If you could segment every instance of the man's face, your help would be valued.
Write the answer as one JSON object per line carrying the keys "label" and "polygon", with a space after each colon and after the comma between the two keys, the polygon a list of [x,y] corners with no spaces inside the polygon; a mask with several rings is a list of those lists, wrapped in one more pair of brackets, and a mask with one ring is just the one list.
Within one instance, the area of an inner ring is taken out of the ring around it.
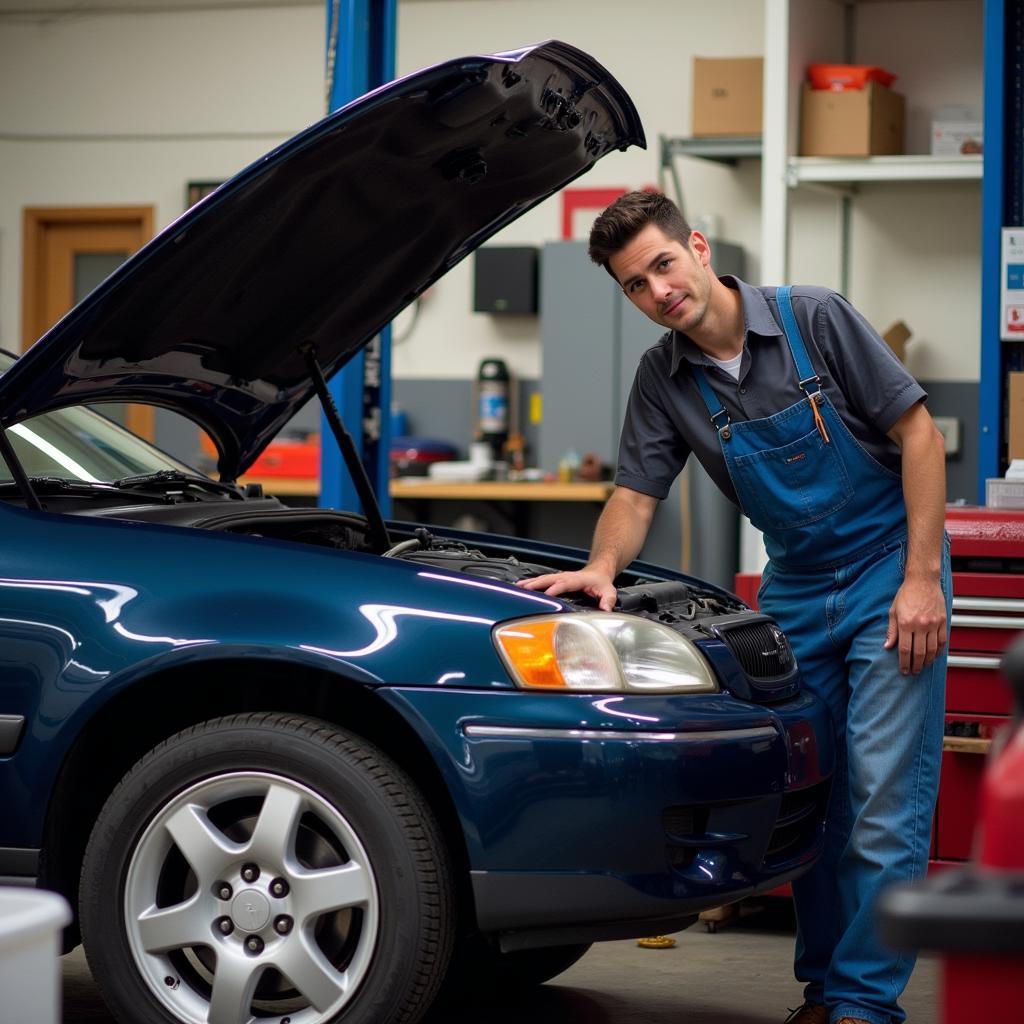
{"label": "man's face", "polygon": [[668,329],[686,333],[699,326],[706,313],[711,292],[710,251],[707,241],[697,232],[692,232],[688,246],[667,237],[660,228],[652,224],[642,229],[635,237],[609,259],[609,266],[630,301],[654,322]]}

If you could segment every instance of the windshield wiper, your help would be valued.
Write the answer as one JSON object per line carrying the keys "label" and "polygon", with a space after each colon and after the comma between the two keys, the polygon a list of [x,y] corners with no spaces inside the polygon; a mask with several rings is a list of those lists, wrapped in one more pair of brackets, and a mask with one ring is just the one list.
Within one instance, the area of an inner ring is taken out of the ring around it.
{"label": "windshield wiper", "polygon": [[[105,494],[131,495],[152,500],[154,495],[141,491],[130,491],[116,487],[111,483],[100,481],[89,481],[49,476],[31,476],[24,479],[33,493],[52,496],[64,494],[90,495]],[[0,482],[0,491],[14,490],[25,491],[20,481],[11,480]]]}
{"label": "windshield wiper", "polygon": [[237,499],[243,498],[243,493],[237,485],[214,480],[197,474],[191,474],[173,470],[160,470],[151,473],[128,476],[112,481],[113,486],[121,489],[144,490],[148,488],[169,489],[176,485],[184,484],[224,494]]}

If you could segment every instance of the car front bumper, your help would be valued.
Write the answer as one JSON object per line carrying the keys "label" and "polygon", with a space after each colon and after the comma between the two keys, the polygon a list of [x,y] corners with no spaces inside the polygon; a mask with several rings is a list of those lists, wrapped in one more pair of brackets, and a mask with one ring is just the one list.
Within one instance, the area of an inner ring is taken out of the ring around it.
{"label": "car front bumper", "polygon": [[683,928],[700,910],[777,886],[805,871],[819,855],[834,751],[831,728],[821,702],[805,694],[771,707],[749,704],[728,695],[592,695],[402,688],[380,691],[418,731],[440,767],[460,817],[469,858],[478,925],[482,931],[501,934],[504,948],[627,936]]}

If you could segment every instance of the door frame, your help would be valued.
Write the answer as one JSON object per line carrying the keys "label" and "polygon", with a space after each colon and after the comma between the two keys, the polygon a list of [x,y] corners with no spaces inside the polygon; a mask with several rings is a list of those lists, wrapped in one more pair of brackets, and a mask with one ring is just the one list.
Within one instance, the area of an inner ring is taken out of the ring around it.
{"label": "door frame", "polygon": [[[52,324],[45,322],[48,318],[38,303],[46,270],[43,261],[46,232],[53,227],[94,223],[98,225],[138,228],[139,248],[153,237],[154,208],[150,206],[77,206],[73,207],[26,207],[23,211],[23,268],[21,349],[25,352]],[[151,405],[127,405],[126,424],[129,429],[152,442],[155,435],[155,411]]]}
{"label": "door frame", "polygon": [[45,323],[36,303],[44,270],[41,261],[45,233],[50,227],[62,225],[96,223],[138,227],[142,244],[152,238],[154,214],[153,206],[89,206],[85,207],[25,207],[23,213],[23,233],[22,238],[23,260],[22,316],[22,351],[26,350],[52,325]]}

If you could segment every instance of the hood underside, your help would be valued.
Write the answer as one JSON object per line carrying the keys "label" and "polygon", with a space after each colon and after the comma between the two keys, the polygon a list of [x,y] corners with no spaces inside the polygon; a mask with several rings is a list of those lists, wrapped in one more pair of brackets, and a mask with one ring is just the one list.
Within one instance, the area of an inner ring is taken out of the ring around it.
{"label": "hood underside", "polygon": [[172,409],[204,427],[218,447],[220,476],[233,480],[248,467],[282,426],[314,393],[303,352],[311,345],[326,376],[332,375],[406,305],[496,231],[580,175],[607,152],[645,143],[638,115],[622,88],[589,56],[563,43],[551,42],[521,51],[452,61],[393,82],[347,105],[251,165],[157,236],[58,323],[0,379],[0,419],[4,426],[65,405],[137,401]]}

